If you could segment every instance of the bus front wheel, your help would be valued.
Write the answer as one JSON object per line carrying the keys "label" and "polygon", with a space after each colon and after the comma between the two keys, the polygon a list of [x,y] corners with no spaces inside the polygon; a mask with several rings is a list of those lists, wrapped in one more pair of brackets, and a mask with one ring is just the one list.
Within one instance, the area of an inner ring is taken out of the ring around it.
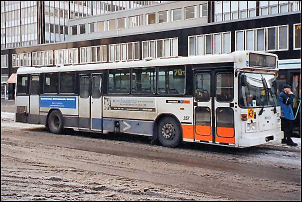
{"label": "bus front wheel", "polygon": [[179,125],[175,119],[170,117],[165,117],[161,119],[158,126],[158,138],[160,142],[163,146],[170,147],[174,147],[178,146],[181,140],[181,131]]}
{"label": "bus front wheel", "polygon": [[55,133],[57,134],[62,133],[63,129],[63,117],[61,113],[57,110],[52,111],[49,115],[48,120],[48,127],[50,132]]}

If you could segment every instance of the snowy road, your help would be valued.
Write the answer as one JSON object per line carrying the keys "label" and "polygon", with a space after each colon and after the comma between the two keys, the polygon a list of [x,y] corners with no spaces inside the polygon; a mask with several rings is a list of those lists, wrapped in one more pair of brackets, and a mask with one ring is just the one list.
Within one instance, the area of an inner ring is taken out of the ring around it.
{"label": "snowy road", "polygon": [[148,137],[115,134],[105,135],[75,132],[68,132],[62,136],[49,133],[41,126],[13,122],[14,116],[10,113],[1,113],[1,200],[139,200],[301,200],[301,141],[297,138],[293,139],[300,145],[296,147],[291,147],[279,144],[271,144],[243,149],[236,149],[199,144],[185,143],[174,149],[150,145]]}

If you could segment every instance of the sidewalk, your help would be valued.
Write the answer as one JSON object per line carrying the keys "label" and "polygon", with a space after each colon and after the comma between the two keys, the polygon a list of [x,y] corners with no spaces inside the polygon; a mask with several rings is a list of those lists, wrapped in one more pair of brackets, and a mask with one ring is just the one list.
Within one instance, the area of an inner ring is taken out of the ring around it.
{"label": "sidewalk", "polygon": [[15,104],[15,100],[9,100],[1,99],[1,112],[10,112],[15,113],[16,109]]}

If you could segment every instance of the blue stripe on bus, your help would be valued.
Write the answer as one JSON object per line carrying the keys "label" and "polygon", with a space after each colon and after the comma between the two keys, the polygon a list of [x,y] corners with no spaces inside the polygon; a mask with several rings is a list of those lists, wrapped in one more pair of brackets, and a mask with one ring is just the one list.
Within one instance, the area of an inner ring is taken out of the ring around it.
{"label": "blue stripe on bus", "polygon": [[284,65],[297,64],[302,64],[299,62],[294,62],[292,63],[279,63],[279,65]]}
{"label": "blue stripe on bus", "polygon": [[102,130],[102,127],[103,119],[97,118],[92,118],[92,129]]}

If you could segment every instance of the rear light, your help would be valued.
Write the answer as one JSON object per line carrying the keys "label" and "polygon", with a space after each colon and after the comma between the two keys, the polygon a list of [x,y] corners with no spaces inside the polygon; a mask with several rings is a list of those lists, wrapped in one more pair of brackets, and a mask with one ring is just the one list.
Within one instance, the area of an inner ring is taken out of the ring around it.
{"label": "rear light", "polygon": [[241,114],[241,120],[243,121],[247,121],[247,114]]}

